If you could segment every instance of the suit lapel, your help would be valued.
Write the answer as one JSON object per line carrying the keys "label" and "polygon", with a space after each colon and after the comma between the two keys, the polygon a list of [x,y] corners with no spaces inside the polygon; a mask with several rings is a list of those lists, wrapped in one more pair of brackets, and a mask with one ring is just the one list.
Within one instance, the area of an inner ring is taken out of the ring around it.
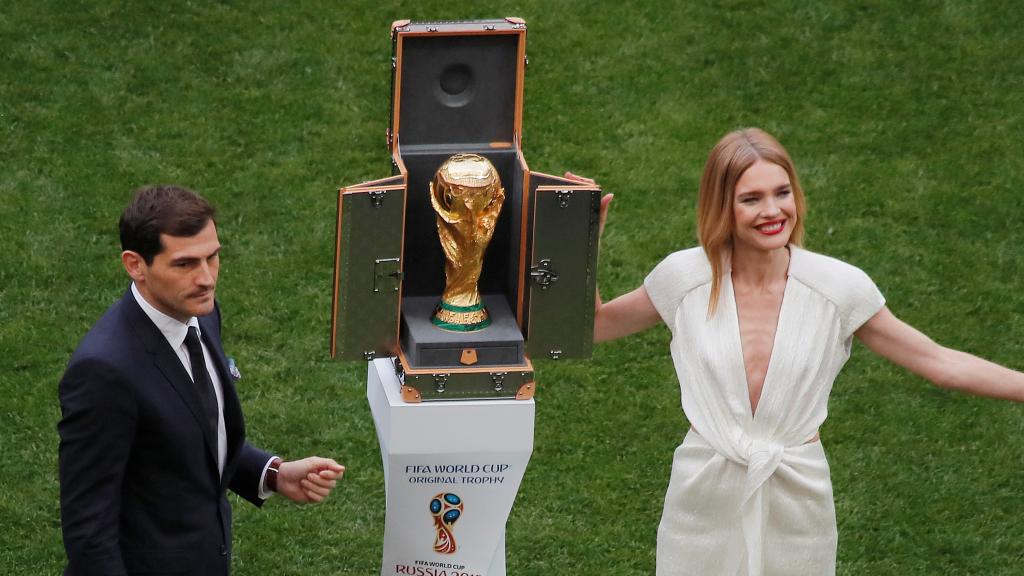
{"label": "suit lapel", "polygon": [[217,469],[216,437],[208,430],[208,426],[203,425],[204,419],[201,402],[193,382],[178,357],[162,334],[137,303],[130,289],[121,300],[128,311],[131,327],[151,356],[154,365],[187,406],[194,419],[197,426],[201,429],[209,455],[214,465],[214,470]]}

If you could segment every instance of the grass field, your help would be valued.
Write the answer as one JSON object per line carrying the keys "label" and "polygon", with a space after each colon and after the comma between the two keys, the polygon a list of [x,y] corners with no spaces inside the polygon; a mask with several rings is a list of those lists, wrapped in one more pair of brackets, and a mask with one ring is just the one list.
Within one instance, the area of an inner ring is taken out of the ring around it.
{"label": "grass field", "polygon": [[[57,382],[78,339],[128,285],[119,264],[116,219],[134,187],[170,181],[194,187],[219,205],[223,261],[219,295],[226,319],[225,344],[245,373],[240,392],[252,441],[285,456],[332,455],[349,466],[346,479],[326,505],[300,508],[276,499],[260,510],[235,502],[235,574],[377,574],[384,519],[383,480],[375,432],[365,398],[365,366],[334,363],[327,356],[336,187],[389,174],[384,132],[388,120],[391,20],[522,16],[530,23],[523,146],[532,169],[586,173],[616,195],[602,253],[600,283],[605,297],[631,290],[666,253],[694,244],[695,188],[708,150],[723,133],[740,126],[758,125],[776,134],[793,154],[809,197],[808,247],[854,263],[875,278],[893,311],[942,343],[1024,369],[1024,231],[1024,7],[1009,1],[948,1],[696,2],[416,2],[84,2],[38,1],[0,7],[0,458],[0,574],[58,574],[62,568],[56,454]],[[948,393],[881,361],[859,346],[835,387],[822,437],[832,468],[840,533],[840,575],[1024,574],[1024,414],[1022,407]],[[663,328],[597,348],[591,362],[538,362],[536,449],[506,531],[510,575],[652,574],[657,525],[673,449],[686,430]]]}

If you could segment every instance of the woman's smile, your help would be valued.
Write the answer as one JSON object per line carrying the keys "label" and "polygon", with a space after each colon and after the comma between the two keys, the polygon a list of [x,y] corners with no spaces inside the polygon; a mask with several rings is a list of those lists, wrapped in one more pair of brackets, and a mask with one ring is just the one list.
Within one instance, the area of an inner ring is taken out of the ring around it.
{"label": "woman's smile", "polygon": [[762,235],[772,236],[781,233],[785,227],[786,219],[779,219],[759,225],[755,227]]}

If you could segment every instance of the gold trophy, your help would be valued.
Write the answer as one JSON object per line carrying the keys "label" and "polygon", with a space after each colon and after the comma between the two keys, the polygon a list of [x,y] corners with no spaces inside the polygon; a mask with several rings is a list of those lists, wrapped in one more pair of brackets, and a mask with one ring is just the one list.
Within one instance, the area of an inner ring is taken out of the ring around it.
{"label": "gold trophy", "polygon": [[494,233],[496,222],[504,201],[504,192],[496,168],[485,158],[475,154],[456,154],[442,164],[430,185],[431,204],[437,215],[437,227],[442,248],[446,258],[445,272],[446,284],[441,301],[434,313],[431,323],[444,329],[465,332],[479,330],[488,326],[491,320],[479,294],[478,282],[482,269],[484,253]]}

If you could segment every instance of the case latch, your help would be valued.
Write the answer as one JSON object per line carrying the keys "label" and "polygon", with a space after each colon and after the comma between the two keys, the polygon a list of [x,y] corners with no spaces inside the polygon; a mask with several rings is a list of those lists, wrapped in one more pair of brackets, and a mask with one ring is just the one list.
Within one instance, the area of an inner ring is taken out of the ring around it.
{"label": "case latch", "polygon": [[503,389],[503,384],[508,372],[494,372],[490,374],[493,385],[494,391],[501,392]]}
{"label": "case latch", "polygon": [[399,269],[400,258],[375,259],[374,270],[374,281],[373,292],[378,293],[383,291],[398,292],[402,273]]}
{"label": "case latch", "polygon": [[570,200],[572,196],[572,191],[568,190],[559,190],[555,192],[558,198],[559,207],[563,209],[567,208]]}
{"label": "case latch", "polygon": [[405,381],[405,370],[400,360],[397,356],[392,358],[392,362],[396,377],[403,385]]}
{"label": "case latch", "polygon": [[367,193],[374,208],[380,207],[383,203],[387,191],[371,191]]}
{"label": "case latch", "polygon": [[436,393],[444,393],[446,389],[446,384],[449,377],[449,373],[439,373],[437,374],[433,374],[435,389]]}
{"label": "case latch", "polygon": [[542,290],[546,290],[552,284],[558,281],[558,274],[551,267],[551,259],[541,259],[539,265],[535,266],[530,269],[530,275],[534,282],[539,285]]}

